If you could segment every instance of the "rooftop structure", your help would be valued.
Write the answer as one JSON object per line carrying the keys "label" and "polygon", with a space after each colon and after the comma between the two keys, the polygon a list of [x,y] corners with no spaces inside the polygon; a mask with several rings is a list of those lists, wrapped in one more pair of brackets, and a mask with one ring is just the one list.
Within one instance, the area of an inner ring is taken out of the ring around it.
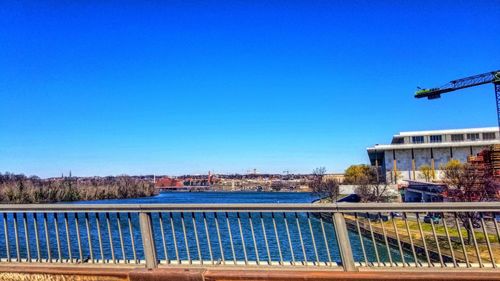
{"label": "rooftop structure", "polygon": [[499,127],[490,127],[488,128],[480,128],[422,131],[404,132],[394,135],[390,144],[378,144],[367,149],[371,164],[379,168],[381,175],[387,182],[396,183],[402,180],[420,180],[424,177],[418,170],[423,166],[431,166],[433,173],[432,178],[439,178],[440,172],[439,167],[452,159],[456,159],[462,162],[467,162],[467,157],[475,155],[484,149],[492,145],[500,143]]}

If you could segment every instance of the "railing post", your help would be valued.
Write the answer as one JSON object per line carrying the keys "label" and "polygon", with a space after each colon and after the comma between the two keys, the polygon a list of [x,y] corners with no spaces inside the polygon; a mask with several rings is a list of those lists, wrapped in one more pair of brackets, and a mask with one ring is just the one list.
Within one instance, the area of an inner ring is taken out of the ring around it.
{"label": "railing post", "polygon": [[358,271],[354,261],[353,255],[349,238],[346,223],[343,214],[344,213],[336,212],[333,215],[334,223],[334,227],[337,240],[340,254],[344,271]]}
{"label": "railing post", "polygon": [[146,264],[146,268],[149,269],[158,268],[158,262],[156,252],[155,242],[153,234],[153,230],[151,217],[151,213],[143,212],[139,212],[139,221],[141,236],[143,244],[144,253]]}

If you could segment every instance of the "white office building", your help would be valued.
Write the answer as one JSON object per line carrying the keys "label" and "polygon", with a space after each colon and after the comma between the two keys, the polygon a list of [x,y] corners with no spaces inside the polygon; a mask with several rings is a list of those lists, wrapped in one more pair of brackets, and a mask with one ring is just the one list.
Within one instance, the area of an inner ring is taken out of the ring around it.
{"label": "white office building", "polygon": [[423,175],[419,172],[419,168],[425,165],[430,166],[435,172],[435,178],[439,178],[440,174],[440,166],[445,164],[452,159],[456,159],[462,162],[466,162],[468,156],[475,155],[484,149],[494,144],[500,143],[499,127],[491,127],[489,128],[481,128],[408,132],[404,132],[394,135],[390,144],[378,144],[367,149],[371,164],[378,167],[382,177],[389,183],[397,183],[403,180],[423,180]]}

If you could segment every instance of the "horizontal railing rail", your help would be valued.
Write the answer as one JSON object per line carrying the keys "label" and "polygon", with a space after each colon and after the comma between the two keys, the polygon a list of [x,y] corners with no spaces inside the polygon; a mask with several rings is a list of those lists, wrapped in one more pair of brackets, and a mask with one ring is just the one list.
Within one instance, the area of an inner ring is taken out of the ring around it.
{"label": "horizontal railing rail", "polygon": [[324,204],[18,204],[0,204],[0,263],[60,263],[76,265],[93,264],[107,266],[123,265],[153,268],[169,266],[234,266],[317,267],[352,271],[362,268],[389,268],[424,267],[441,269],[448,268],[498,268],[500,260],[500,232],[498,224],[500,212],[500,202],[446,203],[354,203]]}
{"label": "horizontal railing rail", "polygon": [[253,212],[276,211],[309,211],[313,212],[328,211],[338,211],[342,212],[359,211],[451,211],[498,211],[500,207],[500,202],[435,202],[431,203],[365,203],[309,204],[297,203],[289,204],[285,203],[243,204],[0,204],[0,212],[65,212],[69,211],[82,212],[107,212],[111,211],[122,212],[157,211],[165,211],[163,210],[176,211],[203,212],[210,211],[249,211]]}

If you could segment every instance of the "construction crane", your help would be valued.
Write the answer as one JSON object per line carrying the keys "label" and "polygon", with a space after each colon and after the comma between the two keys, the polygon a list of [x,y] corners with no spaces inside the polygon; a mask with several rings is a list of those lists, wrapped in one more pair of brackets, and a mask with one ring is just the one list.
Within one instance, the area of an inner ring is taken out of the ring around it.
{"label": "construction crane", "polygon": [[426,89],[420,88],[416,91],[415,96],[417,98],[422,98],[435,99],[440,98],[442,94],[462,89],[481,85],[486,84],[493,83],[494,85],[496,99],[497,113],[497,117],[499,128],[500,126],[500,70],[499,70],[459,79],[451,81],[443,86],[436,88],[432,88]]}

